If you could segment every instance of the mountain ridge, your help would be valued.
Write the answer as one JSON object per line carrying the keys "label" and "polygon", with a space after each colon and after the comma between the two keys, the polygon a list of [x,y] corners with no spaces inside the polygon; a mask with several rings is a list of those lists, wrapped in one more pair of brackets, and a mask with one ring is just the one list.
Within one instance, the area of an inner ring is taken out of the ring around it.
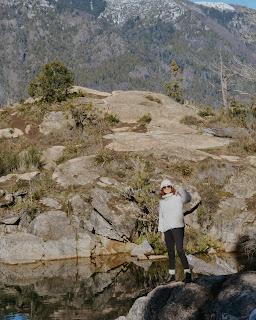
{"label": "mountain ridge", "polygon": [[[183,0],[164,0],[156,1],[136,0],[135,2],[126,0],[118,1],[119,6],[114,6],[117,2],[113,0],[104,1],[100,0],[83,1],[79,0],[49,0],[25,1],[15,0],[9,1],[1,0],[0,27],[1,50],[0,79],[0,103],[10,103],[21,98],[26,98],[26,86],[38,71],[40,66],[55,59],[61,60],[75,73],[77,84],[107,91],[115,89],[130,89],[163,91],[163,84],[169,80],[169,61],[175,58],[183,69],[185,97],[192,101],[214,105],[220,104],[218,76],[210,70],[210,66],[219,61],[219,49],[222,48],[224,60],[227,61],[234,56],[239,60],[249,64],[254,64],[256,60],[256,40],[254,36],[256,32],[256,10],[235,6],[235,12],[222,12],[213,8],[205,7]],[[239,90],[252,90],[250,84],[238,80],[237,86]],[[210,83],[216,84],[216,89],[212,89]]]}

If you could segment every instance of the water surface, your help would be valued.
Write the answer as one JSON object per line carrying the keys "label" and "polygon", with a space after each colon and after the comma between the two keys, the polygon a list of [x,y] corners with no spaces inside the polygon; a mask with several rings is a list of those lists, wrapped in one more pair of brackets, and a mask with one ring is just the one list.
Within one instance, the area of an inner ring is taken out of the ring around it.
{"label": "water surface", "polygon": [[[155,261],[141,261],[131,260],[130,256],[117,255],[103,258],[74,260],[68,260],[17,266],[0,265],[0,320],[7,320],[113,320],[122,315],[126,315],[134,302],[137,298],[146,294],[158,285],[165,282],[168,272],[167,260]],[[182,280],[182,270],[178,264],[178,278]]]}

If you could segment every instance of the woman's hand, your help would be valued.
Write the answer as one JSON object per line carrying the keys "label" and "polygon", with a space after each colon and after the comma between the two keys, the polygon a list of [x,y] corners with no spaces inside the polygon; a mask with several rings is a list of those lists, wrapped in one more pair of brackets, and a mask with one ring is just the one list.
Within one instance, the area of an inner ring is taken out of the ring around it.
{"label": "woman's hand", "polygon": [[161,236],[161,238],[163,242],[165,242],[164,233],[162,231]]}

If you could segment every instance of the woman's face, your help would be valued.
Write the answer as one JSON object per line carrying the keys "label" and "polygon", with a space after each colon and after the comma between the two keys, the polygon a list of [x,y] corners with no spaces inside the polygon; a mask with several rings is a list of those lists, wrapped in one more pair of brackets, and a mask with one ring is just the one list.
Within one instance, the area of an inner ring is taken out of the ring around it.
{"label": "woman's face", "polygon": [[165,194],[168,194],[172,192],[172,187],[170,186],[167,186],[163,187],[163,190]]}

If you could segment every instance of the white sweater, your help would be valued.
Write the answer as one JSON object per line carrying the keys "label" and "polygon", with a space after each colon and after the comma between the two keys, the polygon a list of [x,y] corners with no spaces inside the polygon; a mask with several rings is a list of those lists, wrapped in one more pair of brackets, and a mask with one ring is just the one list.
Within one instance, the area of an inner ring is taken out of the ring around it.
{"label": "white sweater", "polygon": [[159,220],[158,231],[163,232],[164,232],[170,229],[176,228],[180,228],[184,227],[183,203],[190,202],[191,198],[188,193],[184,190],[180,189],[177,194],[173,195],[172,193],[164,195],[160,201],[159,208]]}

